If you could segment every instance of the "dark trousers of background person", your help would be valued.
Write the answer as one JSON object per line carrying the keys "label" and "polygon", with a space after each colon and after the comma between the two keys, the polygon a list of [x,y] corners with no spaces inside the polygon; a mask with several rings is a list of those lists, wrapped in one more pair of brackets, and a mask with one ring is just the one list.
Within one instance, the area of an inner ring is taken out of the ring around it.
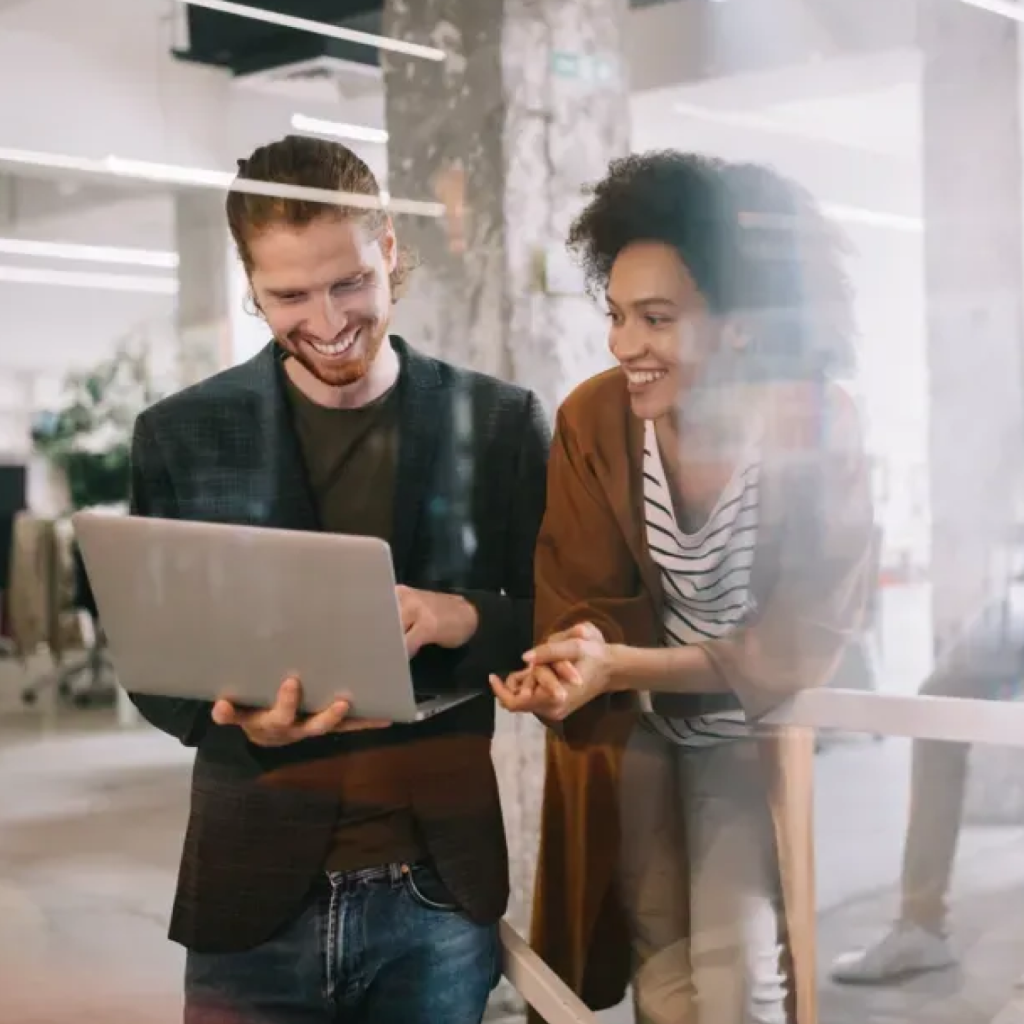
{"label": "dark trousers of background person", "polygon": [[[948,907],[947,902],[963,811],[970,745],[932,740],[915,741],[913,751],[910,812],[905,846],[902,880],[902,919],[938,934],[945,932]],[[1024,585],[1018,584],[965,631],[919,691],[919,695],[985,699],[1009,699],[1019,694],[1024,670],[1024,601],[1015,609],[1013,597],[1024,598]]]}

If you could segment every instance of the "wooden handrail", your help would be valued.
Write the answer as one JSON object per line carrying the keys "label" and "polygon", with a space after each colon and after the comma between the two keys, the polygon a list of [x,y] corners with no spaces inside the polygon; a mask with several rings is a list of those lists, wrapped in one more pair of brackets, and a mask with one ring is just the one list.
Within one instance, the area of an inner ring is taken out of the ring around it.
{"label": "wooden handrail", "polygon": [[821,689],[804,691],[765,718],[766,723],[879,735],[908,737],[965,743],[977,743],[1024,748],[1024,703],[952,697],[894,695],[842,689]]}
{"label": "wooden handrail", "polygon": [[505,955],[504,972],[507,979],[533,1009],[549,1024],[598,1024],[597,1017],[554,973],[529,946],[506,919],[501,924],[501,939]]}

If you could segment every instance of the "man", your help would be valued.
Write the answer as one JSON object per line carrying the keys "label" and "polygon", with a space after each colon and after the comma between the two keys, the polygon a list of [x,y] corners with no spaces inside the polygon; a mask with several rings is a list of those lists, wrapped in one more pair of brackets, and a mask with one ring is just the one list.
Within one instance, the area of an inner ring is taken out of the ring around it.
{"label": "man", "polygon": [[[383,207],[357,209],[232,190],[226,203],[229,226],[273,342],[255,358],[159,403],[138,418],[133,445],[133,513],[142,515],[373,535],[390,542],[415,684],[427,693],[446,688],[488,690],[488,671],[517,665],[531,638],[533,548],[543,508],[548,432],[538,399],[524,390],[427,358],[388,333],[391,307],[409,269]],[[132,698],[152,725],[197,748],[191,810],[170,936],[187,947],[185,1024],[363,1022],[375,1024],[473,1024],[480,1019],[500,968],[497,923],[508,902],[507,856],[490,746],[494,720],[493,700],[484,695],[417,725],[369,728],[347,720],[344,703],[299,717],[300,680],[287,680],[274,707],[261,711],[138,695]],[[257,150],[241,164],[239,178],[379,198],[378,183],[359,157],[337,143],[290,137]],[[309,607],[305,612],[330,619],[332,608]],[[338,678],[344,679],[345,650],[338,650]]]}
{"label": "man", "polygon": [[[883,985],[895,983],[917,974],[951,968],[957,961],[947,935],[948,893],[953,871],[967,780],[969,745],[944,741],[917,740],[913,749],[910,813],[905,843],[901,884],[901,914],[893,926],[874,945],[838,956],[831,969],[833,981],[850,984]],[[1009,699],[1019,692],[1024,646],[1021,617],[1015,605],[1020,599],[1020,583],[1015,583],[962,631],[920,690],[920,695],[983,699]],[[992,1024],[1017,1024],[1024,1021],[1024,999],[1019,995]]]}

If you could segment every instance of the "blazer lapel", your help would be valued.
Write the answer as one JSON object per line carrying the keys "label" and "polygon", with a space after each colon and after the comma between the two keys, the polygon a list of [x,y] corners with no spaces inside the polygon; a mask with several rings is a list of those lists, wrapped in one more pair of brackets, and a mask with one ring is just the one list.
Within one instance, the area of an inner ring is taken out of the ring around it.
{"label": "blazer lapel", "polygon": [[[399,438],[396,470],[392,550],[397,579],[406,579],[412,567],[410,561],[424,515],[424,507],[434,479],[438,438],[444,429],[445,393],[436,362],[411,350],[400,338],[390,339],[402,363],[399,381]],[[256,426],[266,457],[268,512],[266,525],[284,529],[317,530],[321,528],[293,422],[284,382],[282,360],[277,346],[272,343],[251,361],[251,386],[257,397]]]}
{"label": "blazer lapel", "polygon": [[266,521],[264,525],[276,528],[313,531],[321,528],[286,393],[282,355],[277,345],[272,342],[251,361],[252,387],[256,397],[256,427],[265,453]]}
{"label": "blazer lapel", "polygon": [[644,423],[632,413],[625,402],[623,412],[624,420],[622,434],[625,451],[620,458],[610,460],[612,464],[622,466],[625,479],[612,481],[607,491],[615,515],[639,570],[642,582],[654,603],[656,608],[660,607],[662,593],[660,575],[648,549],[643,486]]}
{"label": "blazer lapel", "polygon": [[396,576],[400,582],[409,579],[414,543],[420,531],[426,500],[434,481],[438,438],[444,428],[445,414],[445,393],[436,362],[411,350],[403,340],[394,337],[392,343],[401,360],[401,373],[399,383],[399,433],[392,540],[391,544]]}

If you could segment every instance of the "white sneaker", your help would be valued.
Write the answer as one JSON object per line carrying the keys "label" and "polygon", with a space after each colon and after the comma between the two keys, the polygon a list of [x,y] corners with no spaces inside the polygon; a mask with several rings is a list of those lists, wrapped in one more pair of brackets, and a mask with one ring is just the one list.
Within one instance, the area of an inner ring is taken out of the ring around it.
{"label": "white sneaker", "polygon": [[955,964],[956,960],[947,939],[909,923],[898,923],[877,943],[865,949],[841,955],[834,962],[831,969],[831,977],[835,982],[849,984],[884,984],[920,973],[945,969]]}
{"label": "white sneaker", "polygon": [[992,1020],[990,1024],[1024,1024],[1024,975],[1016,983],[1013,997]]}
{"label": "white sneaker", "polygon": [[992,1019],[991,1024],[1024,1024],[1024,1001],[1020,998],[1016,998],[1012,1000]]}

